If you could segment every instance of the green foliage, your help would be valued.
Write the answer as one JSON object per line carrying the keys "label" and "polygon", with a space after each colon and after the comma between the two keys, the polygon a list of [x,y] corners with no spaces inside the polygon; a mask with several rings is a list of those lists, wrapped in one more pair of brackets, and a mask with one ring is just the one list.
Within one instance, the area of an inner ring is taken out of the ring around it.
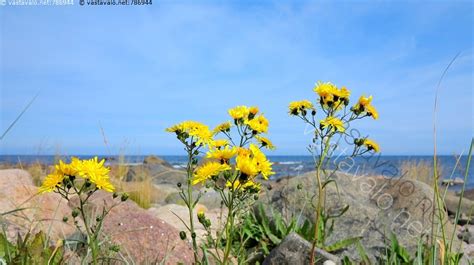
{"label": "green foliage", "polygon": [[[296,231],[297,227],[296,219],[293,219],[288,222],[284,220],[281,214],[275,211],[271,210],[272,219],[270,219],[265,211],[263,204],[258,204],[254,209],[244,216],[241,226],[241,228],[236,230],[237,235],[234,238],[242,240],[238,242],[244,242],[244,247],[247,249],[257,251],[262,251],[264,256],[268,255],[272,249],[276,246],[291,232]],[[251,253],[247,253],[249,256]]]}
{"label": "green foliage", "polygon": [[43,232],[39,232],[34,235],[28,233],[23,237],[18,234],[16,242],[9,242],[4,233],[0,235],[0,257],[8,264],[58,264],[62,262],[63,258],[63,248],[60,246],[50,246],[46,236]]}

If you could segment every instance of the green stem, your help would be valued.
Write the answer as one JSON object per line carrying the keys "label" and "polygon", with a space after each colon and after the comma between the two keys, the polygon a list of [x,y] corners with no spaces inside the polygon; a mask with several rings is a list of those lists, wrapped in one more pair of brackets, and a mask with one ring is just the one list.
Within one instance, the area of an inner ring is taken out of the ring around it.
{"label": "green stem", "polygon": [[325,143],[324,144],[324,148],[317,165],[316,176],[318,184],[318,200],[316,210],[315,229],[314,238],[312,244],[310,256],[311,257],[310,262],[311,265],[314,264],[314,257],[315,259],[314,251],[318,240],[319,232],[320,216],[321,218],[323,195],[323,184],[321,180],[321,168],[326,156],[329,146],[330,137],[328,136]]}
{"label": "green stem", "polygon": [[228,216],[225,227],[226,235],[226,244],[224,253],[223,264],[228,264],[228,261],[232,244],[232,233],[234,220],[233,205],[234,197],[234,193],[230,191],[230,196],[228,210]]}
{"label": "green stem", "polygon": [[90,248],[92,256],[92,263],[95,265],[97,264],[98,252],[97,241],[89,226],[85,212],[84,205],[85,207],[86,200],[83,201],[79,192],[78,194],[79,199],[80,203],[80,207],[79,208],[84,224],[87,235],[89,248]]}
{"label": "green stem", "polygon": [[194,152],[192,147],[191,147],[189,148],[188,149],[188,154],[187,177],[187,200],[188,210],[189,214],[190,226],[189,225],[192,241],[192,243],[194,255],[194,259],[196,264],[199,264],[198,252],[198,248],[195,234],[193,213],[194,205],[192,190],[193,191],[192,187],[193,167],[193,152]]}

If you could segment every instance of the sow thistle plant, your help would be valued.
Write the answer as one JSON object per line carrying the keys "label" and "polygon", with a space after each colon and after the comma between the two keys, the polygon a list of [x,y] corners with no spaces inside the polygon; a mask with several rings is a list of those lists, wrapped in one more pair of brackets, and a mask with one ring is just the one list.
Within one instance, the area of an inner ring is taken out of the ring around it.
{"label": "sow thistle plant", "polygon": [[[184,145],[188,156],[187,171],[187,187],[183,188],[179,182],[180,194],[189,210],[189,225],[185,223],[191,235],[194,252],[195,263],[208,263],[205,250],[202,261],[199,260],[198,246],[196,241],[195,226],[193,219],[193,211],[201,196],[200,192],[197,198],[193,198],[193,185],[202,185],[210,187],[219,192],[223,205],[227,210],[227,214],[222,231],[218,231],[215,236],[210,231],[211,223],[203,211],[197,213],[198,220],[208,232],[209,246],[216,251],[209,252],[219,264],[229,264],[233,255],[238,257],[239,253],[232,253],[233,236],[243,214],[258,197],[261,185],[257,180],[260,176],[264,181],[274,174],[271,163],[261,149],[275,149],[271,141],[263,135],[268,132],[269,122],[257,107],[238,106],[227,111],[233,121],[228,121],[220,124],[211,131],[207,125],[193,121],[185,121],[167,129],[168,132],[173,132]],[[182,231],[180,235],[182,239],[186,239],[186,232]],[[205,161],[199,163],[200,158]]]}
{"label": "sow thistle plant", "polygon": [[[91,196],[99,190],[112,193],[114,199],[120,196],[115,192],[115,188],[111,182],[109,176],[110,168],[104,166],[105,160],[99,161],[97,157],[87,160],[83,160],[73,157],[70,163],[65,163],[61,160],[55,167],[53,172],[46,176],[39,190],[40,193],[53,192],[60,194],[65,199],[69,202],[73,198],[78,198],[78,205],[72,210],[71,215],[77,229],[87,237],[87,242],[82,242],[87,245],[88,253],[85,258],[90,254],[92,264],[98,264],[101,252],[101,232],[104,220],[110,211],[121,202],[126,201],[129,196],[125,193],[122,194],[119,201],[108,207],[104,206],[98,214],[91,213],[86,210]],[[69,217],[64,216],[63,221],[68,223]],[[117,246],[112,246],[111,250],[117,252]],[[82,221],[81,225],[78,219]]]}
{"label": "sow thistle plant", "polygon": [[[343,138],[348,139],[353,139],[354,149],[351,156],[353,157],[362,155],[371,152],[380,152],[380,146],[374,141],[367,138],[355,138],[346,132],[352,122],[360,119],[367,118],[378,119],[378,113],[376,109],[372,104],[372,96],[366,97],[362,95],[354,106],[350,106],[350,91],[345,87],[339,87],[329,82],[318,82],[314,88],[314,91],[317,95],[317,102],[314,104],[308,100],[294,101],[289,104],[289,114],[300,118],[305,123],[311,127],[313,132],[312,139],[312,143],[308,149],[315,159],[316,175],[317,186],[318,192],[316,205],[314,237],[312,241],[311,264],[314,264],[314,250],[316,246],[325,248],[325,239],[330,229],[326,227],[327,219],[339,216],[347,210],[347,207],[343,209],[341,213],[335,216],[329,215],[325,208],[325,188],[329,183],[334,182],[326,170],[330,160],[331,156],[338,146],[337,144],[332,144],[332,140],[337,139],[336,142]],[[336,167],[333,172],[337,170],[337,164]]]}

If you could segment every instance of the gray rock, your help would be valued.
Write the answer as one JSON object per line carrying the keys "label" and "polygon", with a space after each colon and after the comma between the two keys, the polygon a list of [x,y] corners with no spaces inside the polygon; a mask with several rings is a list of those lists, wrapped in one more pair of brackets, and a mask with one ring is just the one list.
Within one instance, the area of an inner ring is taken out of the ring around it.
{"label": "gray rock", "polygon": [[463,229],[459,232],[458,237],[460,239],[469,244],[474,244],[474,226],[472,225],[468,225],[461,228]]}
{"label": "gray rock", "polygon": [[[277,247],[272,250],[268,256],[264,259],[263,265],[282,265],[305,264],[309,264],[310,262],[311,243],[307,241],[297,234],[295,233],[290,233]],[[315,252],[316,264],[340,264],[339,258],[323,250],[316,248]],[[332,263],[325,263],[330,262]]]}
{"label": "gray rock", "polygon": [[459,208],[460,212],[460,217],[461,217],[457,223],[462,225],[467,223],[471,223],[474,221],[473,217],[474,213],[474,202],[469,199],[465,198],[462,199],[460,209],[458,206],[459,204],[459,197],[457,196],[452,192],[448,191],[446,194],[444,201],[446,209],[447,210],[449,214],[455,215]]}
{"label": "gray rock", "polygon": [[143,165],[131,166],[129,168],[126,177],[126,181],[140,181],[144,180],[148,178],[152,178],[154,184],[160,185],[161,184],[177,185],[179,183],[185,184],[187,181],[187,175],[185,171],[173,168],[171,165],[162,159],[154,156],[149,156],[144,159]]}
{"label": "gray rock", "polygon": [[[339,214],[345,206],[349,206],[348,210],[340,217],[334,219],[334,231],[326,237],[326,245],[330,245],[344,239],[352,237],[361,237],[361,242],[371,260],[375,261],[385,254],[385,247],[389,241],[391,233],[395,234],[401,244],[413,255],[416,251],[418,238],[431,234],[433,206],[433,189],[426,184],[415,180],[391,179],[379,177],[355,176],[338,172],[330,177],[338,184],[331,183],[326,186],[326,210],[333,215]],[[303,220],[307,219],[314,221],[315,209],[311,206],[316,204],[317,196],[313,196],[317,191],[314,171],[301,176],[288,179],[272,184],[272,188],[265,196],[269,198],[271,205],[279,209],[286,218],[295,217]],[[347,256],[353,260],[360,260],[360,256],[355,246],[351,246],[337,253],[340,258]],[[447,234],[451,234],[454,228],[448,221],[446,212],[443,221],[446,225]],[[456,238],[454,243],[457,248],[462,242]],[[297,189],[299,183],[302,189]]]}
{"label": "gray rock", "polygon": [[[210,209],[220,208],[222,199],[221,200],[220,194],[216,191],[212,189],[209,189],[203,188],[199,191],[195,190],[193,192],[193,198],[197,198],[197,197],[201,192],[201,196],[199,200],[199,203],[206,206],[209,210]],[[178,192],[173,192],[168,195],[164,201],[167,204],[175,204],[184,205],[184,203]]]}

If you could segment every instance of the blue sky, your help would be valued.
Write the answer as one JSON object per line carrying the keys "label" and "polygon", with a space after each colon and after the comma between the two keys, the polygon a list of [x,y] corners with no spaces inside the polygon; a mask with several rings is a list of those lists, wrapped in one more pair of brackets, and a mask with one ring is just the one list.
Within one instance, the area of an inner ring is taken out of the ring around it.
{"label": "blue sky", "polygon": [[[71,7],[1,7],[0,12],[1,29],[0,92],[0,128],[2,132],[34,95],[40,91],[37,99],[25,115],[0,143],[0,154],[104,154],[124,152],[130,154],[181,154],[181,146],[173,136],[164,132],[165,128],[182,120],[191,119],[202,121],[212,126],[228,119],[226,110],[236,105],[258,105],[271,122],[269,136],[279,148],[273,154],[304,154],[308,139],[301,121],[287,115],[287,102],[305,98],[316,100],[312,89],[316,80],[329,81],[352,89],[354,101],[362,93],[374,95],[373,103],[380,111],[380,120],[359,122],[354,126],[380,143],[384,154],[431,154],[433,147],[432,133],[434,90],[445,67],[459,51],[460,55],[449,70],[441,85],[438,118],[438,152],[444,154],[465,153],[473,133],[473,3],[457,1],[410,2],[406,1],[377,2],[354,1],[350,2],[298,1],[292,3],[281,1],[244,1],[227,3],[223,1],[154,1],[152,6],[100,7],[75,6]],[[109,144],[104,144],[101,127]]]}

